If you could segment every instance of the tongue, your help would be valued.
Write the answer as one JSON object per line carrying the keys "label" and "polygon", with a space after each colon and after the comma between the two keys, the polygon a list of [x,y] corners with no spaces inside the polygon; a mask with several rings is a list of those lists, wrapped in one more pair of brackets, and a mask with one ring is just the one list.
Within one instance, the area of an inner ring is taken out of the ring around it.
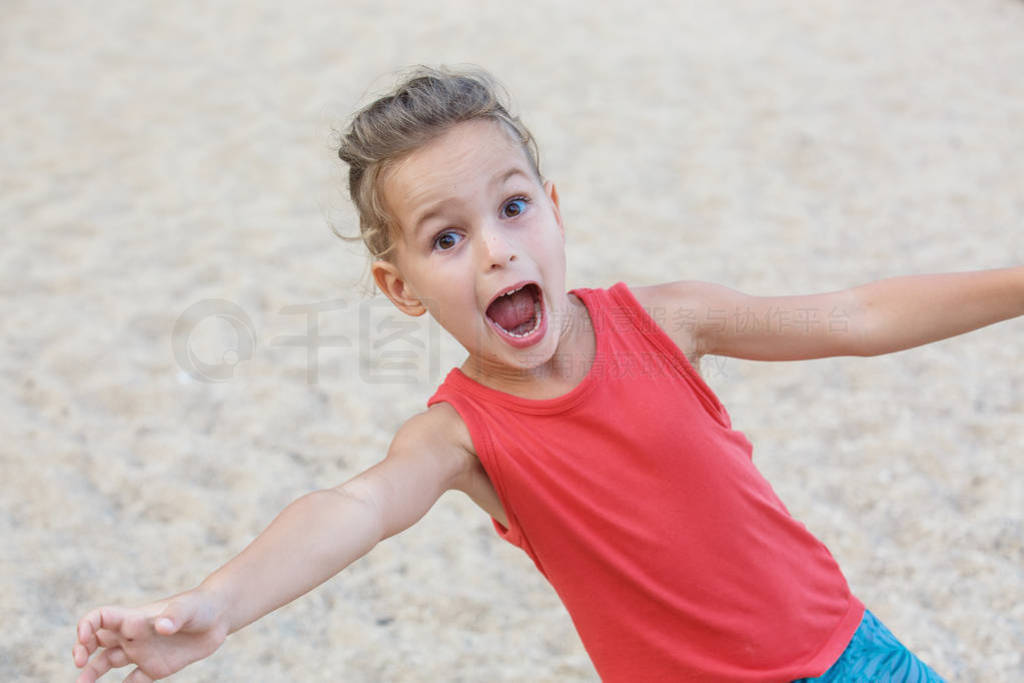
{"label": "tongue", "polygon": [[487,311],[488,317],[504,329],[519,334],[528,331],[533,325],[535,316],[534,299],[526,287],[513,294],[500,297],[490,305]]}

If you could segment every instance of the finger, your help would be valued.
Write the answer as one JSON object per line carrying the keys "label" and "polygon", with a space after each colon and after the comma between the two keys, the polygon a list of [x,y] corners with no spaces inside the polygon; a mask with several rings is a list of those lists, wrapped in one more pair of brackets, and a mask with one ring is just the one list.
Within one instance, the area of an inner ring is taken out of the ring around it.
{"label": "finger", "polygon": [[77,637],[78,641],[85,649],[88,654],[94,652],[97,646],[94,635],[95,631],[99,628],[100,618],[100,613],[98,609],[89,612],[80,620],[77,626]]}
{"label": "finger", "polygon": [[113,630],[119,629],[127,611],[123,608],[108,606],[90,611],[79,623],[78,628],[79,641],[91,652],[95,651],[96,645],[94,636],[95,632],[102,628]]}
{"label": "finger", "polygon": [[83,667],[88,660],[89,652],[83,644],[77,642],[73,647],[72,653],[74,664],[79,668]]}
{"label": "finger", "polygon": [[116,666],[125,666],[128,662],[127,657],[120,648],[111,648],[105,650],[93,658],[85,668],[75,683],[92,683]]}
{"label": "finger", "polygon": [[125,678],[122,683],[154,683],[155,679],[151,678],[140,669],[137,668]]}
{"label": "finger", "polygon": [[101,629],[96,632],[95,636],[100,646],[107,648],[120,647],[123,643],[125,639],[121,634],[107,629]]}
{"label": "finger", "polygon": [[107,650],[107,659],[111,668],[118,668],[123,667],[129,664],[130,660],[128,656],[122,648],[112,648]]}

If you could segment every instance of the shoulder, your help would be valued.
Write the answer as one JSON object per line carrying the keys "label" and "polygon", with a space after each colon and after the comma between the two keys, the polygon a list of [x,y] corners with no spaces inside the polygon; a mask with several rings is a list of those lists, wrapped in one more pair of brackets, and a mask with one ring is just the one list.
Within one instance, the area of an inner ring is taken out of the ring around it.
{"label": "shoulder", "polygon": [[396,432],[388,452],[388,459],[429,458],[440,471],[445,473],[449,488],[457,488],[461,479],[476,466],[476,457],[468,430],[456,410],[449,404],[441,402],[433,405],[426,410],[411,417]]}
{"label": "shoulder", "polygon": [[468,431],[460,415],[449,403],[439,402],[431,406],[425,411],[417,414],[406,420],[396,433],[395,441],[412,441],[418,443],[448,444],[466,446],[471,443],[468,439]]}
{"label": "shoulder", "polygon": [[723,292],[730,291],[726,287],[712,283],[700,281],[683,280],[665,283],[638,287],[630,286],[629,289],[645,308],[649,305],[672,306],[678,307],[688,305],[694,308],[705,307],[709,300],[721,296]]}
{"label": "shoulder", "polygon": [[714,309],[716,305],[729,290],[722,286],[700,281],[677,281],[667,283],[629,288],[638,302],[651,316],[692,363],[698,360],[704,353],[700,337],[701,323],[708,319],[708,311]]}

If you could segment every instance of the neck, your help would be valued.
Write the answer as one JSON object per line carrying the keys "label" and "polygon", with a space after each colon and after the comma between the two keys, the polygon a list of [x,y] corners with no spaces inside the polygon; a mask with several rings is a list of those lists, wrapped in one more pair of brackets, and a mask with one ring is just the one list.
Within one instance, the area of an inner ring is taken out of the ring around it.
{"label": "neck", "polygon": [[559,331],[559,341],[554,354],[548,359],[534,367],[522,368],[483,360],[470,356],[460,368],[465,374],[476,381],[491,388],[525,398],[536,399],[555,398],[569,392],[583,380],[589,371],[595,352],[595,339],[590,316],[583,302],[574,295],[567,294],[560,317],[562,321]]}

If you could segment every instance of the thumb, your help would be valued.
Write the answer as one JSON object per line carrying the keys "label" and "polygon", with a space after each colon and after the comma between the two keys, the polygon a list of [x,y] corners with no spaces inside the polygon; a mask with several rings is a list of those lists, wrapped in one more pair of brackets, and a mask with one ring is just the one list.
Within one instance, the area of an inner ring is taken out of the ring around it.
{"label": "thumb", "polygon": [[171,635],[177,632],[193,618],[195,611],[194,601],[190,600],[185,597],[179,597],[171,601],[155,619],[154,628],[160,635]]}

